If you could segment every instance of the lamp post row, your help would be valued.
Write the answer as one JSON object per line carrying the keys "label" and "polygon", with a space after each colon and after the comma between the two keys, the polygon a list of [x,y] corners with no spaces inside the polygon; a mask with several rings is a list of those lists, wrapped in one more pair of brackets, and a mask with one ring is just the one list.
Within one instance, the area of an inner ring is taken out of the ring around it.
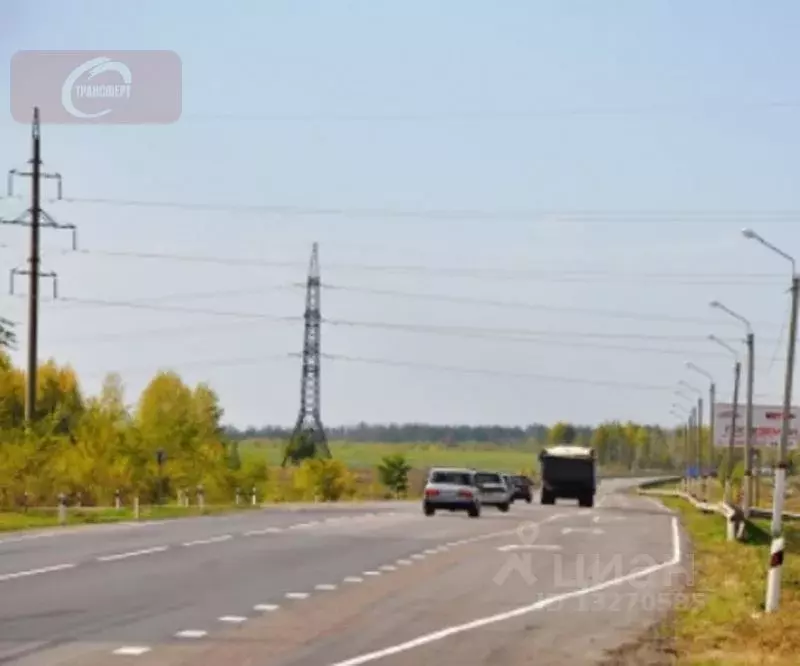
{"label": "lamp post row", "polygon": [[[780,580],[784,547],[782,519],[788,464],[788,445],[791,422],[791,410],[800,282],[794,258],[767,241],[753,230],[745,229],[741,232],[746,239],[754,240],[791,263],[791,310],[784,384],[782,417],[777,466],[775,470],[771,525],[772,541],[770,565],[767,581],[765,610],[770,613],[777,609],[780,596]],[[742,323],[746,332],[745,342],[747,353],[747,376],[744,436],[744,477],[742,507],[745,516],[750,516],[753,494],[753,408],[755,335],[749,320],[717,301],[711,301],[710,307],[720,310]],[[689,464],[692,459],[691,443],[695,445],[694,457],[701,480],[700,494],[706,498],[706,476],[703,472],[702,433],[703,392],[682,380],[680,385],[698,395],[697,404],[688,415],[684,442],[687,465],[687,489],[690,484]],[[733,404],[729,437],[725,489],[725,502],[731,502],[731,483],[737,423],[741,364],[737,350],[712,334],[708,338],[727,349],[734,357],[734,379]],[[716,386],[713,375],[688,360],[685,367],[703,376],[709,381],[709,422],[710,448],[715,445],[714,412]],[[670,413],[682,420],[688,410],[680,403],[673,403]],[[678,390],[675,395],[691,402],[695,399]]]}

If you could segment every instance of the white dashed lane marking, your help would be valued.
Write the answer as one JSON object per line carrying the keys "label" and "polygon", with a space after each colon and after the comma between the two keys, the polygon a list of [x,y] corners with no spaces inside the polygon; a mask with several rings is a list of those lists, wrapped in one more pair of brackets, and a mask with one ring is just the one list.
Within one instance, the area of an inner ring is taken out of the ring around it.
{"label": "white dashed lane marking", "polygon": [[223,616],[218,618],[219,622],[232,623],[240,623],[245,622],[248,618],[241,616]]}
{"label": "white dashed lane marking", "polygon": [[286,598],[291,599],[304,599],[308,598],[309,594],[304,592],[290,592],[285,594]]}
{"label": "white dashed lane marking", "polygon": [[208,632],[203,630],[185,630],[177,633],[175,637],[182,638],[187,638],[194,639],[201,638],[207,635]]}
{"label": "white dashed lane marking", "polygon": [[363,582],[363,578],[355,576],[349,576],[345,578],[344,577],[344,582],[349,583],[358,583]]}
{"label": "white dashed lane marking", "polygon": [[70,563],[68,564],[62,564],[36,569],[0,575],[0,581],[4,581],[27,577],[42,574],[75,568],[75,564]]}
{"label": "white dashed lane marking", "polygon": [[254,610],[258,612],[272,612],[278,610],[279,606],[275,604],[259,604],[254,606]]}
{"label": "white dashed lane marking", "polygon": [[364,574],[362,575],[369,576],[379,576],[382,574],[378,571],[366,571],[362,573]]}
{"label": "white dashed lane marking", "polygon": [[150,651],[151,648],[143,646],[124,646],[113,651],[113,654],[117,655],[126,656],[140,656]]}
{"label": "white dashed lane marking", "polygon": [[102,556],[95,559],[100,562],[105,562],[116,561],[133,557],[163,552],[169,549],[169,546],[159,546],[157,547],[134,551],[106,556]]}
{"label": "white dashed lane marking", "polygon": [[226,541],[227,541],[233,538],[233,536],[229,534],[216,537],[188,542],[184,542],[182,546],[189,547],[200,545],[204,545]]}

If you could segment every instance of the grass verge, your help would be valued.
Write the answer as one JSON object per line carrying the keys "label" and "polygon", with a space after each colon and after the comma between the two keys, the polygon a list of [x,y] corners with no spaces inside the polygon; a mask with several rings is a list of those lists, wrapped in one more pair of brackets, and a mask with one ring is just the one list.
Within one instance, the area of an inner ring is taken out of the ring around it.
{"label": "grass verge", "polygon": [[679,512],[684,527],[692,541],[693,554],[691,587],[686,592],[687,602],[676,609],[673,620],[674,646],[678,656],[678,663],[696,666],[729,666],[733,664],[768,664],[772,666],[788,666],[800,663],[800,561],[800,527],[790,523],[784,524],[787,546],[783,572],[782,598],[779,612],[767,615],[763,611],[766,576],[769,558],[769,526],[767,521],[757,521],[749,525],[746,543],[730,543],[726,541],[725,522],[719,516],[703,514],[680,499],[664,499],[665,504]]}
{"label": "grass verge", "polygon": [[[140,508],[140,520],[158,520],[213,515],[252,510],[250,505],[208,505],[201,511],[197,506],[181,507],[176,505],[154,506],[144,506]],[[24,512],[0,512],[0,532],[5,532],[59,526],[57,508],[37,508]],[[96,524],[105,524],[135,520],[132,509],[96,508],[88,507],[86,508],[68,508],[67,517],[67,525]]]}

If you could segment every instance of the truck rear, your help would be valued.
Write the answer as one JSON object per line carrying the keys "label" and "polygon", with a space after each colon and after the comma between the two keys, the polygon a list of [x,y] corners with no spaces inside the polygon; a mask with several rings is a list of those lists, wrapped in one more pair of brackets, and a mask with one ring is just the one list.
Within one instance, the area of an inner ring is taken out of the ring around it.
{"label": "truck rear", "polygon": [[542,450],[539,456],[540,460],[542,484],[541,491],[541,504],[554,504],[557,499],[577,499],[581,507],[593,507],[596,490],[596,457],[593,448],[576,446],[557,446]]}

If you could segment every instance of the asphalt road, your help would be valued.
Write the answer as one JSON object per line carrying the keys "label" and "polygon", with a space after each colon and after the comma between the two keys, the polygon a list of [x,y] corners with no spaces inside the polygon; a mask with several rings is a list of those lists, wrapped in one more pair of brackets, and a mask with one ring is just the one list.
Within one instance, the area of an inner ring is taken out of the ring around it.
{"label": "asphalt road", "polygon": [[356,666],[373,662],[392,666],[433,663],[448,665],[594,664],[610,649],[637,635],[671,600],[667,591],[680,573],[682,547],[675,518],[652,500],[615,493],[633,480],[603,482],[595,509],[579,509],[572,501],[548,507],[515,503],[508,515],[486,508],[480,520],[453,513],[424,518],[418,503],[312,506],[302,510],[268,509],[240,515],[52,531],[0,537],[0,663],[21,666],[97,666],[129,662],[144,666]]}

